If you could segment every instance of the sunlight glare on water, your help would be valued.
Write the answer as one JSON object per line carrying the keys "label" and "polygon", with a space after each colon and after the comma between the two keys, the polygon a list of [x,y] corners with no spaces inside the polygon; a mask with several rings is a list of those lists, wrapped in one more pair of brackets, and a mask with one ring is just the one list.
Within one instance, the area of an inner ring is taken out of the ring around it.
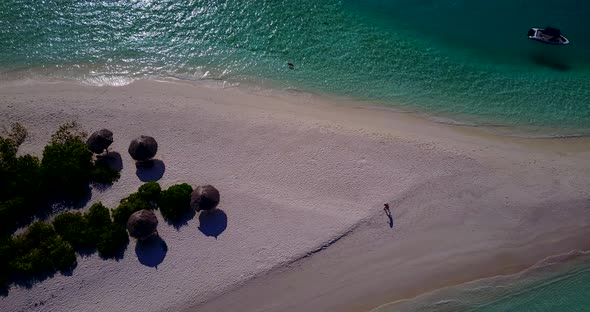
{"label": "sunlight glare on water", "polygon": [[[299,1],[275,0],[242,1],[234,0],[152,1],[148,0],[118,1],[3,0],[0,4],[0,69],[3,79],[27,76],[42,78],[75,79],[83,81],[130,81],[134,79],[166,77],[195,80],[206,79],[264,84],[354,98],[421,112],[436,116],[437,120],[453,120],[469,124],[527,127],[545,129],[548,134],[590,134],[590,48],[588,27],[584,27],[590,8],[590,2],[545,0],[495,1],[450,0],[424,1],[396,0],[303,0]],[[553,47],[528,40],[525,35],[530,26],[560,26],[573,44],[566,47]],[[286,62],[294,62],[296,70],[289,70]]]}

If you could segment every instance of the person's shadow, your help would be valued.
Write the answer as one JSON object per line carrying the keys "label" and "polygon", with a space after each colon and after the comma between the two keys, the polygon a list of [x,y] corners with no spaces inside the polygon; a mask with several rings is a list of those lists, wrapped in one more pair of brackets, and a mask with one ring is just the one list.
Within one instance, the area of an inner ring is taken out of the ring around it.
{"label": "person's shadow", "polygon": [[393,228],[393,218],[390,210],[389,207],[385,207],[387,208],[384,208],[384,210],[389,220],[388,221],[390,228]]}
{"label": "person's shadow", "polygon": [[162,263],[165,257],[168,250],[168,247],[165,241],[159,236],[155,236],[151,238],[144,241],[138,241],[136,245],[135,251],[139,261],[142,264],[149,267],[153,267],[157,269],[157,266]]}

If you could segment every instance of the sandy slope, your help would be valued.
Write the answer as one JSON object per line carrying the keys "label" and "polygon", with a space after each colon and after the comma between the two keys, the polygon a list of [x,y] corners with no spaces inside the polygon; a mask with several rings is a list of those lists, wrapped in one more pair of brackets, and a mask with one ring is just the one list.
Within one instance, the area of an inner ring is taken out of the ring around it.
{"label": "sandy slope", "polygon": [[[370,308],[390,300],[454,282],[515,269],[550,254],[584,246],[574,236],[588,231],[589,166],[583,164],[589,157],[587,140],[553,140],[549,142],[499,139],[431,123],[382,110],[359,108],[353,103],[301,94],[278,94],[267,91],[250,92],[207,86],[143,81],[124,87],[86,87],[67,83],[14,85],[0,89],[0,125],[18,120],[30,129],[30,137],[21,151],[39,155],[42,147],[61,122],[76,120],[90,130],[106,127],[115,132],[114,150],[121,152],[124,167],[121,180],[108,190],[94,192],[92,200],[111,206],[142,183],[126,151],[128,142],[140,133],[154,136],[161,146],[157,157],[165,164],[161,185],[185,182],[192,184],[212,183],[222,192],[221,209],[227,214],[227,227],[216,239],[200,232],[198,216],[178,230],[162,222],[159,231],[169,248],[165,258],[156,268],[141,265],[132,242],[122,261],[103,261],[94,256],[81,259],[72,276],[59,275],[27,289],[12,289],[8,297],[0,298],[0,311],[160,311],[181,310],[218,311],[310,311]],[[391,202],[395,226],[390,229],[381,210],[383,202]],[[322,251],[322,246],[344,234],[344,238]],[[312,252],[313,256],[291,263]]]}

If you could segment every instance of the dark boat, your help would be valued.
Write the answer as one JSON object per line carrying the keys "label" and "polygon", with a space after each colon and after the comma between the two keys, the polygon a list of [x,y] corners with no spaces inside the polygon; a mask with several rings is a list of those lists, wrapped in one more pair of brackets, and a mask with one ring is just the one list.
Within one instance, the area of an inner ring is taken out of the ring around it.
{"label": "dark boat", "polygon": [[528,32],[528,38],[537,41],[548,44],[557,45],[566,45],[570,43],[568,39],[562,35],[560,29],[549,27],[543,28],[545,29],[539,28],[531,28]]}

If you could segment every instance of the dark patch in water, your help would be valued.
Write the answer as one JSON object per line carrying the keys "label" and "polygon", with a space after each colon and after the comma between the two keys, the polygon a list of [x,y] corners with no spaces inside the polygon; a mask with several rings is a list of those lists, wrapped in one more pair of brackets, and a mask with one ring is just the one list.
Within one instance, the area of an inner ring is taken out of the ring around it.
{"label": "dark patch in water", "polygon": [[557,71],[565,72],[571,70],[572,67],[563,61],[557,58],[558,57],[544,55],[540,54],[534,54],[532,55],[531,56],[531,60],[536,64],[540,66],[546,67]]}

